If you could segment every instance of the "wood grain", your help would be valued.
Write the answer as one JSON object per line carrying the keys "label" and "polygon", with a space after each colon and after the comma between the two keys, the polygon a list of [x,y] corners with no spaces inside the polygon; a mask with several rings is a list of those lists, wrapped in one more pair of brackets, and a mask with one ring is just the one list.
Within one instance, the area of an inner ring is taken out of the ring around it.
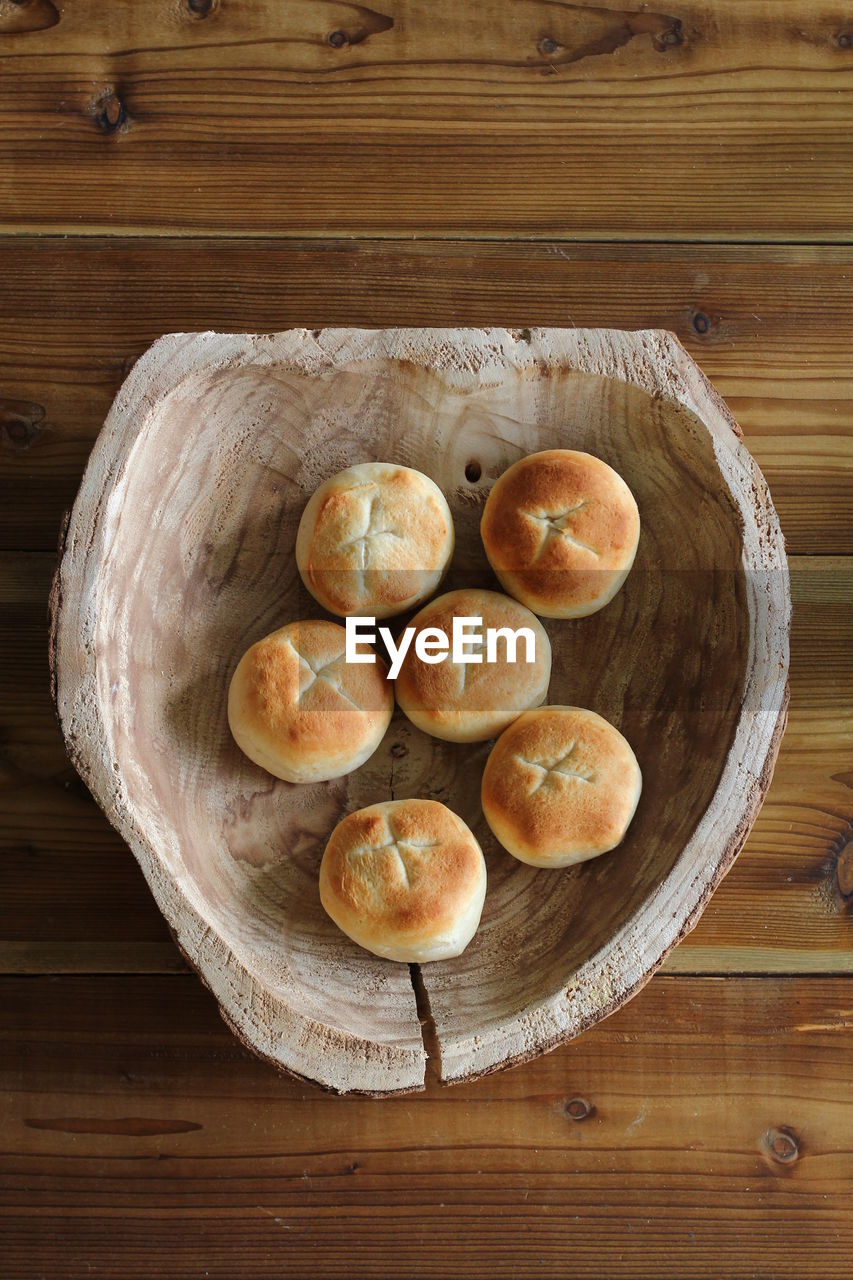
{"label": "wood grain", "polygon": [[15,231],[407,236],[429,235],[719,240],[850,240],[853,173],[846,157],[853,86],[853,44],[849,20],[826,0],[688,0],[655,10],[533,0],[521,5],[469,6],[450,0],[386,0],[374,7],[331,0],[253,4],[188,0],[52,3],[3,1],[0,10],[0,226]]}
{"label": "wood grain", "polygon": [[[388,1103],[342,1102],[275,1075],[241,1051],[192,975],[114,979],[108,971],[171,970],[183,964],[134,862],[65,759],[47,697],[44,606],[53,556],[19,555],[22,547],[51,552],[95,436],[128,366],[160,333],[176,329],[274,330],[298,324],[596,324],[674,329],[727,399],[769,481],[791,552],[853,555],[850,350],[853,325],[851,250],[814,242],[851,240],[849,134],[853,36],[849,12],[824,0],[689,0],[666,12],[604,10],[591,4],[305,3],[295,0],[0,1],[0,224],[17,234],[0,242],[0,548],[0,812],[0,972],[99,972],[97,979],[0,979],[0,1270],[12,1277],[235,1277],[529,1276],[694,1280],[848,1280],[851,1250],[850,979],[814,976],[851,967],[853,771],[853,559],[795,562],[791,721],[770,795],[746,848],[694,932],[632,1005],[563,1051],[476,1085]],[[810,979],[707,980],[688,973],[809,971]],[[566,238],[728,242],[576,245]],[[395,237],[394,243],[326,241],[335,233]],[[19,236],[43,229],[78,232],[84,240]],[[813,242],[751,249],[732,240]],[[269,238],[194,240],[207,231]],[[423,233],[467,243],[403,243]]]}
{"label": "wood grain", "polygon": [[[853,821],[853,735],[847,710],[853,700],[853,559],[798,558],[790,562],[794,608],[789,722],[770,792],[745,848],[695,930],[667,961],[668,972],[830,972],[853,969],[850,838]],[[164,972],[184,965],[129,851],[106,821],[66,758],[50,702],[47,681],[47,633],[45,601],[54,562],[52,556],[0,554],[0,641],[9,658],[0,671],[0,972]]]}
{"label": "wood grain", "polygon": [[62,513],[73,501],[88,453],[130,363],[163,331],[204,329],[269,331],[291,325],[404,324],[610,325],[623,328],[662,327],[675,332],[726,399],[770,485],[791,553],[853,553],[853,522],[846,516],[853,479],[853,391],[849,354],[853,320],[853,249],[421,244],[401,245],[199,241],[69,241],[0,238],[0,450],[0,547],[53,550]]}
{"label": "wood grain", "polygon": [[793,1275],[819,1280],[847,1280],[853,1239],[853,1107],[848,1086],[853,1037],[850,979],[657,979],[627,1007],[567,1047],[512,1071],[448,1091],[430,1080],[425,1096],[395,1100],[339,1099],[277,1074],[245,1054],[218,1020],[214,1003],[192,976],[167,978],[7,979],[0,982],[0,1085],[4,1093],[0,1241],[8,1280],[31,1280],[32,1275],[170,1277],[362,1276],[581,1277],[632,1277],[654,1275],[675,1280],[774,1280]]}

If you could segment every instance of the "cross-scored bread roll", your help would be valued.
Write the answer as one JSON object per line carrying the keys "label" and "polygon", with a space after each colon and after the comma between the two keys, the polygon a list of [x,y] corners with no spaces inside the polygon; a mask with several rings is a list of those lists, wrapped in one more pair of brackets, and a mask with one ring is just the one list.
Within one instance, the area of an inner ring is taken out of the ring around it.
{"label": "cross-scored bread roll", "polygon": [[[551,668],[551,646],[542,624],[528,609],[504,594],[480,589],[463,589],[444,594],[425,605],[409,624],[419,633],[434,629],[452,639],[454,618],[473,617],[482,619],[482,640],[465,647],[468,653],[481,656],[481,663],[454,663],[451,652],[438,663],[427,663],[417,655],[414,637],[395,682],[396,700],[405,714],[417,727],[438,738],[459,742],[481,742],[497,735],[524,711],[541,704],[547,693]],[[517,631],[524,627],[533,634],[534,661],[526,661],[528,648],[524,635],[510,647],[506,636],[495,637],[495,662],[488,662],[487,629]]]}
{"label": "cross-scored bread roll", "polygon": [[481,796],[484,815],[497,840],[516,858],[537,867],[563,867],[593,858],[619,845],[637,808],[642,782],[640,768],[630,745],[618,730],[595,712],[575,707],[551,706],[524,713],[501,735],[490,755],[483,774]]}
{"label": "cross-scored bread roll", "polygon": [[367,463],[351,467],[325,481],[310,499],[301,518],[296,541],[297,565],[306,587],[324,608],[342,616],[360,614],[384,618],[416,606],[437,590],[454,550],[454,532],[451,514],[444,496],[432,480],[417,470],[388,463]]}
{"label": "cross-scored bread roll", "polygon": [[589,615],[606,605],[621,587],[633,563],[639,539],[640,519],[636,502],[626,483],[608,464],[590,454],[569,450],[548,450],[523,457],[499,477],[487,498],[481,522],[481,535],[487,556],[504,589],[542,617],[567,618]]}
{"label": "cross-scored bread roll", "polygon": [[458,956],[476,933],[486,892],[486,866],[480,846],[464,822],[441,803],[423,798],[378,803],[348,815],[334,829],[324,852],[320,872],[320,895],[323,907],[340,929],[356,943],[379,956],[402,962],[425,962]]}
{"label": "cross-scored bread roll", "polygon": [[333,779],[357,769],[379,746],[393,714],[393,692],[384,663],[377,658],[376,664],[347,664],[345,660],[345,628],[328,620],[295,621],[253,644],[242,657],[231,680],[228,701],[228,721],[237,744],[250,759],[280,779],[302,783]]}

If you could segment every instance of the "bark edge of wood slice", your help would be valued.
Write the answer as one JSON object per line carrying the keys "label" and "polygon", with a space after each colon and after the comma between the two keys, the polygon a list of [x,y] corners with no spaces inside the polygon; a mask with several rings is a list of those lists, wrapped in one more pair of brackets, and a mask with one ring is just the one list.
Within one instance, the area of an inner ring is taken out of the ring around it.
{"label": "bark edge of wood slice", "polygon": [[[697,919],[744,842],[770,781],[786,717],[790,595],[783,537],[766,485],[724,403],[674,336],[662,330],[351,329],[291,330],[271,335],[169,334],[145,351],[118,393],[91,456],[63,537],[51,598],[51,671],[56,707],[69,755],[99,804],[131,848],[177,941],[243,1042],[281,1068],[335,1090],[385,1094],[423,1088],[427,1043],[442,1080],[466,1080],[553,1048],[614,1011],[641,987]],[[482,503],[496,476],[522,453],[568,446],[599,454],[623,475],[638,499],[643,525],[636,565],[617,598],[591,619],[546,623],[555,655],[549,701],[589,706],[620,726],[644,769],[644,793],[627,838],[615,852],[567,871],[545,872],[518,863],[494,844],[479,810],[479,780],[489,745],[463,747],[425,737],[397,712],[379,752],[349,778],[301,788],[277,781],[247,761],[229,738],[225,709],[229,678],[245,646],[287,620],[321,613],[299,582],[293,552],[297,522],[310,493],[326,476],[356,462],[379,458],[417,467],[436,479],[453,509],[458,544],[447,586],[494,585],[477,534]],[[362,952],[337,932],[320,907],[315,877],[327,835],[342,813],[373,801],[410,795],[439,798],[460,813],[484,844],[490,885],[480,931],[462,957],[410,971]]]}

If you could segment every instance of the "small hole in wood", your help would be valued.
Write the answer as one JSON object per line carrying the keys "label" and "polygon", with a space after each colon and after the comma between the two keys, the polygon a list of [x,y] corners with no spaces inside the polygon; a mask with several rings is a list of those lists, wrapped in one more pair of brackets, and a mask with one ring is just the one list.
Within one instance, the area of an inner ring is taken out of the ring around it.
{"label": "small hole in wood", "polygon": [[465,474],[466,480],[470,483],[475,483],[480,480],[482,473],[482,469],[480,463],[475,460],[470,460],[465,467]]}
{"label": "small hole in wood", "polygon": [[779,1128],[771,1128],[764,1135],[763,1142],[766,1150],[771,1159],[780,1164],[788,1164],[796,1161],[800,1153],[800,1144],[794,1132],[786,1125]]}
{"label": "small hole in wood", "polygon": [[836,38],[836,43],[840,48],[849,49],[853,44],[853,36],[848,32],[841,32]]}
{"label": "small hole in wood", "polygon": [[213,0],[187,0],[187,6],[190,12],[195,16],[201,18],[207,17],[211,12],[214,6]]}
{"label": "small hole in wood", "polygon": [[335,30],[328,37],[328,43],[334,48],[338,49],[343,47],[349,43],[348,38],[345,33],[339,30]]}
{"label": "small hole in wood", "polygon": [[563,1110],[568,1117],[577,1122],[582,1121],[595,1114],[595,1106],[582,1097],[575,1097],[565,1102]]}
{"label": "small hole in wood", "polygon": [[127,113],[124,105],[117,93],[113,91],[108,93],[102,98],[96,118],[98,124],[105,133],[112,134],[120,130],[127,122]]}

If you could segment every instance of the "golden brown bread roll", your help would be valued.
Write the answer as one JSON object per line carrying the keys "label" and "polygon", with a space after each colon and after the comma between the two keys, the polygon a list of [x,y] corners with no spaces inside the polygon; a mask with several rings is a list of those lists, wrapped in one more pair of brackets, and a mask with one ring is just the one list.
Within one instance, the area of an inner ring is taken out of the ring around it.
{"label": "golden brown bread roll", "polygon": [[550,706],[522,714],[498,739],[485,766],[481,794],[483,811],[490,828],[502,846],[521,861],[541,867],[563,867],[598,856],[621,843],[639,800],[642,782],[640,767],[628,742],[611,724],[594,712],[576,707]]}
{"label": "golden brown bread roll", "polygon": [[320,868],[320,896],[324,909],[343,932],[362,947],[384,958],[411,963],[450,958],[462,953],[478,927],[486,891],[486,866],[480,846],[464,822],[445,806],[433,800],[409,799],[375,804],[346,816],[334,829],[325,850]]}
{"label": "golden brown bread roll", "polygon": [[541,704],[547,693],[551,667],[551,648],[547,634],[536,616],[516,601],[498,592],[466,588],[441,595],[422,608],[409,624],[419,633],[433,627],[452,639],[453,618],[481,617],[484,637],[488,628],[518,630],[526,627],[532,634],[535,659],[527,663],[527,645],[523,636],[515,647],[515,661],[510,662],[506,637],[495,638],[496,662],[488,662],[485,643],[466,646],[467,652],[481,654],[481,664],[455,663],[450,652],[439,663],[424,662],[416,653],[417,636],[409,648],[395,683],[395,695],[402,710],[415,725],[435,737],[456,742],[477,742],[496,736],[523,711]]}
{"label": "golden brown bread roll", "polygon": [[573,450],[550,450],[524,456],[499,477],[488,496],[481,523],[481,535],[488,559],[505,590],[542,617],[567,618],[589,615],[609,603],[624,581],[634,561],[640,530],[639,512],[632,493],[620,476],[600,458]]}
{"label": "golden brown bread roll", "polygon": [[448,566],[454,547],[454,532],[451,514],[444,496],[432,480],[417,470],[388,463],[366,463],[347,469],[323,483],[308,502],[300,521],[296,543],[297,565],[306,587],[324,608],[342,616],[357,614],[379,618],[387,617],[418,605],[436,590]]}
{"label": "golden brown bread roll", "polygon": [[240,660],[230,683],[227,719],[236,742],[250,759],[277,777],[290,782],[314,782],[339,777],[359,767],[378,747],[392,717],[394,702],[386,666],[378,657],[375,664],[346,664],[345,660],[345,628],[324,619],[293,622],[252,645]]}

